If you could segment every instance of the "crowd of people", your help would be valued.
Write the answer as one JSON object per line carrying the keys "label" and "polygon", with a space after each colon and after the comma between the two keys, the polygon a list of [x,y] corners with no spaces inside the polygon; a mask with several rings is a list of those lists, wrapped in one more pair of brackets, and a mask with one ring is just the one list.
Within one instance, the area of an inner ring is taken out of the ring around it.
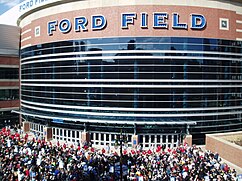
{"label": "crowd of people", "polygon": [[79,181],[77,180],[92,181],[109,181],[120,180],[120,170],[122,167],[123,180],[150,181],[160,180],[169,181],[204,181],[212,180],[223,181],[230,181],[236,180],[236,171],[230,168],[227,164],[222,162],[219,154],[204,150],[194,145],[190,146],[183,144],[175,148],[166,148],[162,145],[150,150],[134,149],[123,150],[122,156],[114,149],[107,148],[99,149],[94,148],[87,145],[77,144],[65,144],[47,142],[43,139],[29,138],[28,134],[22,134],[17,132],[12,132],[8,129],[4,128],[0,131],[0,181],[47,181],[51,180],[64,181]]}

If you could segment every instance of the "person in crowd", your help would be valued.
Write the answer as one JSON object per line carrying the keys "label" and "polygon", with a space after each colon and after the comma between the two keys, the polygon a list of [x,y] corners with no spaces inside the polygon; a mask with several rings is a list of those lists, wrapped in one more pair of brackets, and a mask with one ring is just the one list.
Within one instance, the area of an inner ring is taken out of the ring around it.
{"label": "person in crowd", "polygon": [[172,180],[177,181],[205,181],[209,180],[224,181],[235,181],[237,173],[221,160],[218,153],[213,153],[208,150],[203,150],[195,145],[189,146],[186,144],[177,146],[176,148],[166,148],[162,145],[146,150],[138,148],[129,150],[124,150],[122,160],[122,166],[120,163],[120,155],[114,150],[108,150],[111,148],[96,149],[85,143],[81,147],[79,143],[77,146],[59,143],[53,144],[44,140],[28,139],[29,136],[12,133],[7,129],[0,130],[0,181],[7,181],[11,180],[16,181],[50,181],[54,180],[59,181],[109,181],[120,180],[120,166],[123,168],[123,179],[129,181],[168,181]]}

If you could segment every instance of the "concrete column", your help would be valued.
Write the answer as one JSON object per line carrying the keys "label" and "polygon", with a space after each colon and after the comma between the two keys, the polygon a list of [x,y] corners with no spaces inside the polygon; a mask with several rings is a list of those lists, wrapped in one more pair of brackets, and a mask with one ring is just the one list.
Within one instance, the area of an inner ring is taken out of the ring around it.
{"label": "concrete column", "polygon": [[20,113],[19,118],[19,125],[21,126],[23,122],[22,119],[22,115]]}
{"label": "concrete column", "polygon": [[96,140],[96,133],[93,133],[93,139],[95,143]]}
{"label": "concrete column", "polygon": [[155,149],[158,145],[157,138],[157,135],[155,135],[154,141]]}
{"label": "concrete column", "polygon": [[183,144],[186,143],[190,146],[192,146],[192,135],[186,135],[185,139],[183,140]]}
{"label": "concrete column", "polygon": [[150,146],[147,147],[151,147],[152,143],[151,142],[151,135],[147,135],[149,136],[149,141],[148,145]]}
{"label": "concrete column", "polygon": [[23,124],[23,132],[25,133],[30,132],[30,122],[24,121]]}
{"label": "concrete column", "polygon": [[52,140],[53,136],[52,129],[51,127],[44,127],[44,138],[47,142],[48,141]]}
{"label": "concrete column", "polygon": [[172,134],[171,145],[172,149],[174,146],[174,135]]}
{"label": "concrete column", "polygon": [[138,135],[132,135],[132,147],[136,147],[139,143],[138,142]]}
{"label": "concrete column", "polygon": [[166,148],[168,148],[168,135],[164,135],[166,136]]}
{"label": "concrete column", "polygon": [[82,143],[86,141],[87,142],[91,141],[90,140],[90,136],[89,132],[83,131],[81,137],[81,141]]}
{"label": "concrete column", "polygon": [[103,138],[104,136],[104,140],[102,141],[104,141],[104,145],[108,144],[106,142],[106,138],[107,134],[105,132]]}
{"label": "concrete column", "polygon": [[110,146],[112,141],[111,138],[111,134],[109,134],[109,141],[108,142]]}

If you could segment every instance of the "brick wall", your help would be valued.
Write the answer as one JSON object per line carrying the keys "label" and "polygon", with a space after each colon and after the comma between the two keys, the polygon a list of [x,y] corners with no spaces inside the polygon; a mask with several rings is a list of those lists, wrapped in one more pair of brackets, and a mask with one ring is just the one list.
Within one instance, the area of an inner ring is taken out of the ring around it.
{"label": "brick wall", "polygon": [[214,152],[218,152],[222,158],[242,168],[242,147],[240,146],[225,140],[224,137],[224,136],[229,135],[233,135],[235,136],[236,134],[241,135],[242,133],[242,132],[237,132],[239,133],[218,134],[214,134],[212,135],[210,134],[206,135],[206,149]]}
{"label": "brick wall", "polygon": [[190,146],[194,145],[192,143],[192,135],[186,135],[185,140],[184,138],[183,143],[186,143]]}

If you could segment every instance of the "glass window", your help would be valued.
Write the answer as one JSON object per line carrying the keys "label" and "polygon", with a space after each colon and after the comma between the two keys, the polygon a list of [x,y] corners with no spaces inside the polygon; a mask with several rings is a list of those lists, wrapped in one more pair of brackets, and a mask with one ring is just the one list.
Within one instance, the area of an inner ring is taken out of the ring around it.
{"label": "glass window", "polygon": [[115,139],[115,135],[113,134],[111,134],[111,140],[114,141]]}
{"label": "glass window", "polygon": [[[27,86],[21,85],[22,100],[37,103],[33,104],[23,103],[21,109],[29,113],[57,117],[66,117],[70,119],[95,120],[107,120],[115,122],[120,121],[152,121],[195,121],[202,124],[192,130],[193,133],[222,130],[227,125],[241,125],[237,118],[226,118],[224,124],[220,125],[223,121],[224,117],[215,116],[218,114],[227,115],[232,109],[228,107],[238,107],[242,105],[241,92],[241,84],[238,80],[242,80],[242,62],[238,60],[242,58],[241,41],[188,37],[114,37],[110,38],[98,38],[62,41],[30,46],[21,50],[21,73],[22,79],[26,79]],[[19,89],[0,90],[0,101],[19,99]],[[0,79],[18,79],[18,68],[0,68]],[[163,136],[156,139],[166,143],[166,138]],[[43,81],[28,81],[28,79],[43,79]],[[174,118],[174,114],[186,114],[179,117]],[[161,116],[148,117],[149,114],[155,114]],[[44,111],[44,109],[55,109],[55,111]],[[163,117],[163,114],[172,115],[171,117]],[[40,83],[46,86],[33,86]],[[52,104],[49,107],[40,104]],[[34,106],[42,110],[31,109]],[[63,105],[60,107],[53,107],[53,105]],[[85,109],[88,107],[95,107],[95,109]],[[213,116],[199,116],[208,114]],[[186,108],[185,112],[180,108]],[[62,80],[61,87],[59,80]],[[240,111],[239,108],[233,111]],[[212,126],[206,129],[205,126]],[[108,126],[105,131],[109,131]],[[144,140],[148,140],[145,135]],[[154,139],[151,135],[152,143]],[[76,86],[67,86],[71,84]]]}
{"label": "glass window", "polygon": [[18,68],[1,68],[0,66],[0,79],[18,79],[19,77],[19,72]]}
{"label": "glass window", "polygon": [[109,134],[106,134],[106,141],[109,141]]}
{"label": "glass window", "polygon": [[174,135],[174,143],[177,142],[177,135]]}
{"label": "glass window", "polygon": [[151,143],[155,143],[155,135],[151,135]]}
{"label": "glass window", "polygon": [[96,140],[99,140],[99,133],[95,133],[96,135]]}
{"label": "glass window", "polygon": [[159,139],[161,139],[159,134],[158,136],[157,134],[157,143],[161,143],[161,140]]}
{"label": "glass window", "polygon": [[168,135],[168,142],[171,143],[172,137],[172,135]]}
{"label": "glass window", "polygon": [[143,135],[139,135],[138,137],[139,139],[139,143],[143,143]]}

